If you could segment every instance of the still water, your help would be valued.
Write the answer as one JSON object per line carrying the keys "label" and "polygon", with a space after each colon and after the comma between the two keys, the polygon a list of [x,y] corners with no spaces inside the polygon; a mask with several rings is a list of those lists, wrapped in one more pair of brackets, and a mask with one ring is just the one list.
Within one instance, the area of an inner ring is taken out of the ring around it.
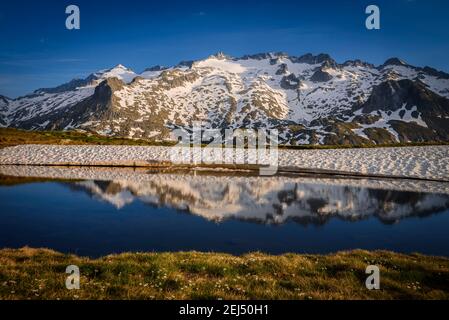
{"label": "still water", "polygon": [[41,247],[92,257],[128,251],[210,251],[238,254],[255,251],[277,254],[290,252],[303,253],[325,253],[353,249],[384,249],[407,253],[414,252],[449,256],[449,195],[436,189],[430,192],[394,190],[382,187],[368,187],[359,182],[346,185],[344,181],[279,177],[267,178],[224,176],[206,176],[149,174],[132,181],[122,178],[109,181],[91,179],[30,181],[17,178],[0,186],[0,248]]}

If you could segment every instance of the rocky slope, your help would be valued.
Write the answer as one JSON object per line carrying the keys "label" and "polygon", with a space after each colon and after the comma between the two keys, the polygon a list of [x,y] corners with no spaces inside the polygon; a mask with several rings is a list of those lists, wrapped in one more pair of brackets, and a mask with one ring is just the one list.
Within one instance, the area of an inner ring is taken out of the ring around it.
{"label": "rocky slope", "polygon": [[12,100],[4,96],[0,95],[0,126],[2,126],[6,125],[6,117],[4,116],[7,112],[8,110],[8,106],[11,101]]}
{"label": "rocky slope", "polygon": [[204,128],[277,128],[280,132],[280,142],[287,144],[347,144],[354,145],[404,142],[449,141],[449,74],[427,67],[422,68],[411,66],[396,58],[389,59],[379,67],[359,60],[349,61],[339,64],[326,54],[314,55],[308,54],[298,57],[280,53],[266,53],[233,58],[220,53],[203,60],[183,62],[176,66],[167,68],[159,66],[150,67],[139,75],[121,65],[94,73],[85,79],[78,79],[54,88],[39,89],[32,94],[12,100],[0,96],[0,125],[33,130],[84,130],[114,136],[160,140],[172,139],[171,130],[177,127],[188,127],[199,120]]}

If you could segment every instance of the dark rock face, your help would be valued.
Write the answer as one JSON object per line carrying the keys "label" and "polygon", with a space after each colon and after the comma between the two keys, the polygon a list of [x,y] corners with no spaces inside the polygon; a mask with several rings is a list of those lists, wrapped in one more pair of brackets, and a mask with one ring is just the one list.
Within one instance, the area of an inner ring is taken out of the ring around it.
{"label": "dark rock face", "polygon": [[439,71],[433,68],[426,66],[420,70],[423,70],[421,71],[429,75],[434,76],[440,79],[449,79],[449,74],[441,71]]}
{"label": "dark rock face", "polygon": [[352,122],[369,125],[374,123],[378,121],[381,117],[379,115],[365,114],[363,115],[359,115],[355,116]]}
{"label": "dark rock face", "polygon": [[282,58],[287,58],[289,57],[288,53],[280,51],[278,52],[277,52],[273,54],[275,57]]}
{"label": "dark rock face", "polygon": [[41,123],[49,120],[49,124],[43,129],[52,130],[63,130],[64,128],[72,123],[81,123],[87,121],[100,121],[105,119],[114,115],[113,110],[113,105],[114,101],[113,92],[122,88],[124,84],[122,81],[116,78],[109,78],[98,85],[95,90],[94,94],[76,105],[61,110],[57,110],[40,118],[28,122],[26,121],[21,124],[21,127],[27,129],[32,129],[36,122]]}
{"label": "dark rock face", "polygon": [[92,77],[89,77],[85,79],[74,79],[69,82],[53,88],[42,88],[35,91],[35,94],[46,93],[59,93],[67,91],[74,90],[79,87],[85,86],[89,84],[93,79]]}
{"label": "dark rock face", "polygon": [[189,60],[187,61],[182,61],[176,66],[180,67],[184,67],[191,68],[194,62],[195,61]]}
{"label": "dark rock face", "polygon": [[95,96],[104,101],[111,98],[113,92],[122,89],[124,85],[124,83],[120,80],[116,78],[108,78],[108,79],[102,82],[96,89],[94,95]]}
{"label": "dark rock face", "polygon": [[291,75],[285,76],[283,77],[280,84],[282,88],[288,90],[292,90],[299,89],[301,84],[301,80],[293,74],[289,74]]}
{"label": "dark rock face", "polygon": [[398,58],[394,57],[395,58],[390,58],[385,61],[384,64],[380,66],[380,70],[381,69],[387,66],[391,65],[402,66],[406,66],[407,64],[403,61]]}
{"label": "dark rock face", "polygon": [[328,60],[327,60],[322,63],[321,69],[329,69],[336,68],[339,66],[336,63]]}
{"label": "dark rock face", "polygon": [[[248,55],[245,55],[239,58],[233,60],[261,60],[270,59],[270,64],[271,62],[272,61],[277,61],[281,58],[287,58],[289,57],[287,53],[283,52],[278,52],[272,53],[267,52],[263,53],[260,53]],[[272,63],[275,64],[277,63]]]}
{"label": "dark rock face", "polygon": [[133,85],[142,81],[143,79],[144,81],[144,78],[140,76],[136,76],[130,83],[130,85]]}
{"label": "dark rock face", "polygon": [[310,79],[310,81],[315,82],[326,82],[332,79],[333,78],[332,75],[331,75],[325,71],[321,70],[323,69],[318,69],[312,76]]}
{"label": "dark rock face", "polygon": [[374,111],[380,110],[389,111],[394,111],[401,108],[408,98],[409,100],[409,93],[414,83],[408,80],[398,82],[396,81],[390,80],[385,82],[384,82],[379,85],[374,87],[371,95],[364,105],[362,107],[362,112],[367,113]]}
{"label": "dark rock face", "polygon": [[342,65],[343,67],[347,66],[360,67],[374,68],[374,65],[369,63],[364,62],[358,59],[354,60],[349,60],[343,63]]}
{"label": "dark rock face", "polygon": [[317,64],[321,64],[325,62],[327,62],[331,65],[335,66],[337,65],[335,61],[327,54],[319,54],[315,56],[310,53],[309,53],[299,57],[290,57],[290,60],[294,63],[298,63]]}
{"label": "dark rock face", "polygon": [[273,56],[269,53],[256,53],[258,54],[246,55],[243,56],[239,59],[244,60],[250,60],[248,59],[258,60],[271,59],[272,57]]}
{"label": "dark rock face", "polygon": [[8,97],[1,95],[0,96],[0,105],[5,104],[5,105],[9,103],[10,99]]}
{"label": "dark rock face", "polygon": [[412,117],[417,118],[419,113],[423,121],[427,124],[428,128],[420,126],[414,122],[407,122],[392,120],[388,122],[394,130],[399,134],[399,139],[403,142],[414,141],[412,142],[435,141],[447,141],[449,138],[449,100],[442,97],[431,91],[419,81],[413,81],[405,79],[398,81],[387,81],[373,88],[372,94],[361,108],[363,113],[369,113],[380,110],[388,112],[398,110],[404,107],[409,110],[416,105],[417,111],[412,113]]}
{"label": "dark rock face", "polygon": [[404,79],[405,80],[395,81],[390,80],[382,83],[379,85],[374,87],[371,95],[362,107],[362,112],[367,113],[378,110],[393,111],[400,109],[405,105],[409,107],[416,106],[421,113],[426,114],[433,114],[436,116],[449,116],[449,101],[426,88],[422,83],[415,81]]}
{"label": "dark rock face", "polygon": [[413,122],[405,122],[396,120],[392,120],[388,122],[394,130],[398,133],[399,140],[402,142],[417,142],[436,141],[440,141],[441,139],[439,134],[428,128],[423,127]]}
{"label": "dark rock face", "polygon": [[363,133],[371,140],[375,142],[375,143],[379,145],[384,144],[392,144],[397,142],[395,136],[387,130],[383,128],[367,128],[363,130]]}
{"label": "dark rock face", "polygon": [[288,73],[288,68],[286,64],[282,64],[278,67],[280,68],[276,71],[276,75],[284,75]]}
{"label": "dark rock face", "polygon": [[162,71],[168,69],[168,68],[163,66],[157,65],[149,68],[147,68],[145,69],[144,72],[149,71]]}
{"label": "dark rock face", "polygon": [[0,95],[0,126],[5,126],[6,124],[6,120],[4,114],[7,112],[9,104],[10,99],[4,96]]}
{"label": "dark rock face", "polygon": [[280,59],[278,58],[274,58],[270,59],[270,65],[277,65],[275,64],[279,63]]}
{"label": "dark rock face", "polygon": [[357,125],[350,123],[346,123],[339,121],[332,120],[324,127],[325,131],[331,133],[324,138],[324,143],[330,145],[342,145],[340,144],[347,145],[366,145],[371,144],[369,140],[363,137],[356,135],[352,130],[357,128]]}

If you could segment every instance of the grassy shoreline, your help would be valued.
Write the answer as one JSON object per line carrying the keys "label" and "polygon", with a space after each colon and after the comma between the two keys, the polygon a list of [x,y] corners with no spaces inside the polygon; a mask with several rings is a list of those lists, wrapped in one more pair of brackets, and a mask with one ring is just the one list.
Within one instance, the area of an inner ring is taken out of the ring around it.
{"label": "grassy shoreline", "polygon": [[[325,255],[291,254],[275,256],[258,253],[253,253],[240,256],[218,253],[183,252],[173,253],[127,253],[94,259],[63,254],[46,249],[0,249],[0,299],[183,299],[384,299],[449,299],[449,259],[418,254],[407,255],[384,251],[368,251],[358,250]],[[69,291],[65,287],[66,267],[73,264],[79,266],[81,274],[81,289]],[[365,270],[368,265],[376,265],[380,267],[381,290],[367,290],[365,286],[366,275]]]}
{"label": "grassy shoreline", "polygon": [[[80,132],[72,131],[29,131],[11,128],[0,128],[0,148],[19,145],[30,144],[44,144],[67,145],[124,145],[147,146],[173,146],[176,142],[166,142],[136,139],[120,138],[103,136],[95,133]],[[449,145],[449,142],[425,142],[417,143],[404,143],[386,144],[378,145],[374,144],[360,145],[309,145],[287,146],[280,145],[279,148],[284,149],[296,149],[300,150],[305,149],[331,149],[354,148],[368,148],[391,147],[429,146],[438,145]]]}

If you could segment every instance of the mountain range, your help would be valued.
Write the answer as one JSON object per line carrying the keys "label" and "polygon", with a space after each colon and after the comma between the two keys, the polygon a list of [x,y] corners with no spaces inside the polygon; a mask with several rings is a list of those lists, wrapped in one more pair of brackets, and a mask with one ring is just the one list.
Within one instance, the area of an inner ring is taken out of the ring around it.
{"label": "mountain range", "polygon": [[187,128],[199,120],[204,128],[257,128],[278,129],[280,143],[288,145],[321,144],[332,145],[389,144],[403,142],[449,142],[449,74],[430,67],[415,67],[397,58],[388,59],[384,64],[378,66],[359,60],[354,60],[338,63],[327,54],[293,56],[280,52],[249,55],[237,58],[218,53],[202,60],[182,62],[172,67],[155,66],[138,73],[122,65],[93,73],[84,79],[77,79],[53,88],[41,88],[28,95],[14,99],[0,95],[0,126],[32,130],[74,130],[92,132],[109,136],[164,141],[173,139],[171,132],[173,128]]}

